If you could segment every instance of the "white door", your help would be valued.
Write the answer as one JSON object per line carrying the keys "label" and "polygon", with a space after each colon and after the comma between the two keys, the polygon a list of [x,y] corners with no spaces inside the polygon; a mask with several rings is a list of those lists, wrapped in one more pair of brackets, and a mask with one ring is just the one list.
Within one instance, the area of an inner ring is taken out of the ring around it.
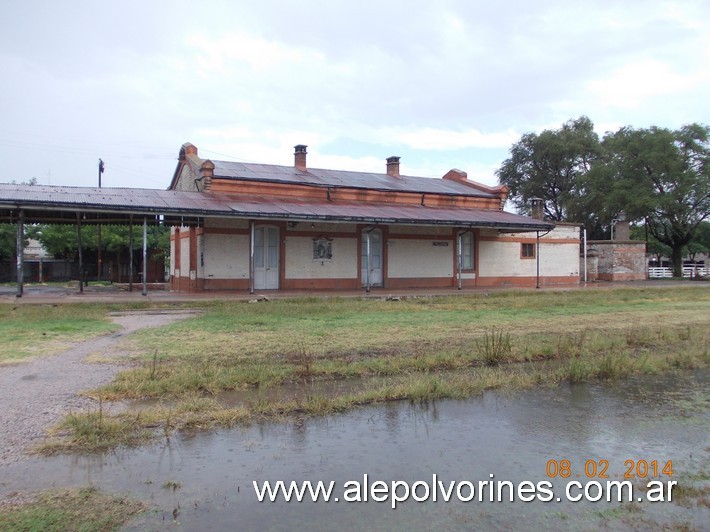
{"label": "white door", "polygon": [[279,289],[279,230],[275,227],[260,226],[254,228],[254,289]]}
{"label": "white door", "polygon": [[378,229],[374,229],[369,234],[370,241],[369,246],[369,261],[368,258],[368,246],[367,231],[363,231],[362,236],[361,263],[361,279],[363,288],[367,286],[368,278],[368,266],[369,268],[369,276],[370,286],[382,286],[382,232]]}

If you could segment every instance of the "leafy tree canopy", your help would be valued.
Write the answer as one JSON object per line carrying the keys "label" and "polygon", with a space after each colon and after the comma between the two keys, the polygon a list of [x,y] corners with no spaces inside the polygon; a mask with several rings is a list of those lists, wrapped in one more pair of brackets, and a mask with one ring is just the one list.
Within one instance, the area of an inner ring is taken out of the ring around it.
{"label": "leafy tree canopy", "polygon": [[675,131],[654,127],[643,129],[623,128],[615,133],[606,135],[602,143],[604,154],[599,173],[590,173],[592,183],[596,183],[603,187],[601,180],[608,180],[611,184],[606,200],[607,208],[618,211],[624,210],[631,219],[646,221],[649,232],[655,239],[671,248],[671,258],[675,275],[681,276],[683,250],[692,240],[701,223],[710,216],[710,127],[697,124],[690,124]]}
{"label": "leafy tree canopy", "polygon": [[[77,239],[77,228],[73,225],[47,225],[41,224],[32,226],[30,235],[40,241],[46,250],[56,258],[62,258],[71,260],[76,257],[78,248]],[[102,226],[101,233],[101,246],[103,250],[116,253],[128,253],[130,239],[128,226]],[[149,226],[147,234],[148,238],[148,248],[161,250],[165,253],[169,253],[169,245],[170,231],[168,227],[162,226]],[[94,225],[82,226],[82,249],[88,251],[96,251],[98,247],[98,226]],[[134,251],[142,248],[142,227],[136,226],[134,230],[134,238],[133,245]]]}
{"label": "leafy tree canopy", "polygon": [[510,156],[497,172],[500,183],[510,187],[510,198],[520,213],[530,213],[530,200],[537,196],[544,200],[546,217],[552,221],[583,222],[591,238],[608,238],[612,221],[623,210],[629,220],[645,222],[654,240],[669,247],[676,275],[680,275],[683,251],[701,228],[702,222],[710,217],[710,127],[698,124],[687,125],[675,131],[656,127],[644,129],[624,128],[605,134],[601,142],[593,130],[593,124],[586,116],[565,123],[559,130],[525,134],[510,150]]}
{"label": "leafy tree canopy", "polygon": [[15,257],[17,234],[17,226],[14,224],[0,224],[0,260],[10,260]]}
{"label": "leafy tree canopy", "polygon": [[509,197],[519,212],[529,213],[531,200],[535,198],[543,199],[546,218],[555,221],[562,221],[570,219],[570,209],[574,208],[573,197],[579,193],[577,186],[579,178],[590,170],[592,164],[600,154],[600,143],[592,122],[589,118],[583,116],[575,120],[567,121],[559,130],[545,130],[539,134],[527,133],[510,149],[510,156],[497,172],[499,182],[508,186],[510,190]]}

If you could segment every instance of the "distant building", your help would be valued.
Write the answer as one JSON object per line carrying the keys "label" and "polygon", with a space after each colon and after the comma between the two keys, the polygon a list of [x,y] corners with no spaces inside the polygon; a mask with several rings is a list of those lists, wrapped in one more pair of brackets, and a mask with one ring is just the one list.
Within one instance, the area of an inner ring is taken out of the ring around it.
{"label": "distant building", "polygon": [[175,291],[234,290],[371,289],[439,288],[573,284],[579,283],[580,226],[553,223],[502,211],[508,191],[506,187],[490,187],[468,179],[464,171],[452,169],[439,179],[401,175],[399,157],[388,157],[384,173],[359,172],[310,168],[307,164],[307,146],[296,145],[293,167],[200,159],[195,145],[183,144],[169,191],[203,194],[205,204],[214,203],[230,210],[228,215],[205,216],[198,226],[174,228],[171,238],[170,284]]}

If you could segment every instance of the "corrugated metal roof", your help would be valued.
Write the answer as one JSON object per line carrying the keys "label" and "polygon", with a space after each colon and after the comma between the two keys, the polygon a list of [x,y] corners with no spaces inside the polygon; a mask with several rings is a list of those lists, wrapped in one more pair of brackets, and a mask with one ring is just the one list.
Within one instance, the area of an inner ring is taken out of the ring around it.
{"label": "corrugated metal roof", "polygon": [[431,207],[416,205],[402,205],[349,202],[333,202],[218,195],[203,192],[145,189],[78,187],[0,184],[0,220],[7,221],[15,219],[20,208],[25,209],[27,221],[37,220],[63,220],[70,222],[75,212],[96,213],[93,221],[109,219],[117,223],[131,215],[165,216],[170,223],[179,223],[182,217],[191,217],[193,223],[203,217],[225,217],[247,219],[298,220],[319,220],[336,222],[385,223],[482,227],[524,231],[552,229],[553,224],[508,212],[493,210]]}
{"label": "corrugated metal roof", "polygon": [[251,180],[328,187],[339,187],[421,193],[450,194],[489,198],[497,197],[493,194],[484,192],[466,184],[446,179],[409,176],[392,177],[386,174],[363,172],[309,168],[304,172],[294,167],[262,164],[220,161],[211,161],[215,164],[214,175],[219,178]]}

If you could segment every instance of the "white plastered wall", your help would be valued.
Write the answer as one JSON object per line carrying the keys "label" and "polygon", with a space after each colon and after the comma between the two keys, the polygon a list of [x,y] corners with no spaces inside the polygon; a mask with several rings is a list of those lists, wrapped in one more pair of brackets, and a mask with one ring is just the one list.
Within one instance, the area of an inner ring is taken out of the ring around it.
{"label": "white plastered wall", "polygon": [[308,231],[315,234],[321,233],[325,236],[334,233],[349,233],[356,234],[357,230],[357,224],[339,224],[320,222],[301,222],[291,226],[287,224],[287,233]]}
{"label": "white plastered wall", "polygon": [[[537,258],[521,258],[521,241],[510,241],[511,238],[518,238],[522,240],[535,239],[535,232],[532,233],[517,233],[500,235],[507,240],[494,241],[481,239],[478,243],[479,249],[479,263],[478,267],[479,277],[529,277],[536,276],[537,270]],[[559,226],[540,239],[540,277],[562,277],[579,275],[579,228],[575,226]],[[488,233],[482,232],[483,237]]]}
{"label": "white plastered wall", "polygon": [[357,246],[357,238],[337,237],[332,238],[332,259],[323,261],[313,261],[313,237],[306,237],[286,236],[285,253],[286,258],[285,275],[286,279],[353,279],[357,278],[358,251]]}
{"label": "white plastered wall", "polygon": [[428,236],[451,237],[452,233],[452,229],[450,227],[438,226],[431,226],[425,227],[401,225],[393,225],[389,227],[389,232],[395,239],[397,234],[402,235],[424,235]]}
{"label": "white plastered wall", "polygon": [[[240,279],[249,277],[249,235],[206,234],[200,239],[203,243],[201,251],[205,266],[201,269],[200,276],[205,279]],[[201,258],[198,254],[198,263]]]}
{"label": "white plastered wall", "polygon": [[[388,278],[430,278],[453,277],[453,262],[454,244],[453,240],[398,239],[390,237],[387,244],[388,248]],[[434,245],[435,242],[442,245]]]}

